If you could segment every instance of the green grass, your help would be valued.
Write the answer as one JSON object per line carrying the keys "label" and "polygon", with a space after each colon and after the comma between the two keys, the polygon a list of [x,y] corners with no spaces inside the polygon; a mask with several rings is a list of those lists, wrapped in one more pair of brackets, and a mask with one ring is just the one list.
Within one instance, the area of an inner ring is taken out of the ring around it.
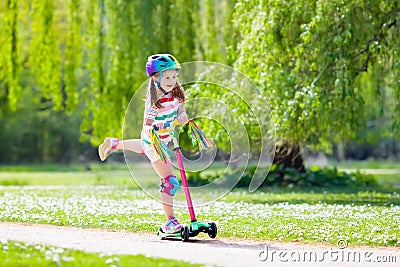
{"label": "green grass", "polygon": [[[196,206],[198,221],[215,221],[219,229],[218,236],[264,240],[299,241],[311,243],[320,242],[335,244],[339,238],[346,238],[351,245],[400,246],[400,234],[398,225],[400,210],[400,195],[396,193],[362,192],[350,193],[301,191],[297,192],[274,190],[270,192],[259,192],[251,194],[243,190],[237,190],[230,193],[220,200],[204,206]],[[26,187],[16,186],[0,187],[0,221],[40,223],[97,228],[122,229],[134,232],[142,231],[155,233],[164,220],[161,203],[151,198],[141,190],[118,186],[55,186],[30,186]],[[218,198],[218,190],[204,194],[194,194],[193,199],[206,201]],[[176,208],[176,216],[184,223],[189,223],[190,219],[186,208]],[[182,189],[178,194],[177,199],[184,199]]]}
{"label": "green grass", "polygon": [[[118,163],[107,164],[101,163],[90,164],[90,170],[86,170],[84,165],[65,165],[51,164],[42,166],[34,165],[0,165],[0,185],[127,185],[131,187],[137,187],[137,184],[133,178],[126,164]],[[154,179],[158,179],[156,174],[152,169],[144,168],[140,165],[131,167],[135,178],[140,177],[142,182],[154,183]]]}
{"label": "green grass", "polygon": [[[104,163],[75,164],[67,165],[57,164],[35,165],[0,165],[0,185],[102,185],[128,185],[136,188],[136,183],[131,175],[127,165],[123,163],[108,162]],[[364,169],[376,169],[378,184],[391,190],[393,185],[397,188],[400,188],[400,163],[396,162],[368,160],[369,161],[352,161],[340,163],[332,162],[331,165],[343,170],[353,169],[352,170],[358,169],[362,171]],[[147,182],[154,183],[154,178],[157,176],[150,166],[137,164],[130,164],[129,167],[136,178],[140,177],[140,182],[148,185]],[[224,168],[224,165],[213,164],[212,168],[205,170],[202,175],[212,174]],[[398,172],[388,174],[386,173],[379,173],[379,169],[388,169],[392,171],[398,170]],[[90,170],[86,170],[89,165]]]}
{"label": "green grass", "polygon": [[86,171],[64,172],[0,172],[0,185],[128,185],[135,187],[136,185],[134,181],[131,177],[128,171],[116,170],[118,171],[92,171],[88,172]]}
{"label": "green grass", "polygon": [[376,176],[379,177],[378,182],[380,184],[384,186],[389,185],[389,186],[392,185],[397,188],[400,188],[400,170],[398,174],[380,174]]}
{"label": "green grass", "polygon": [[77,266],[82,267],[103,266],[107,267],[111,266],[120,267],[126,266],[133,267],[141,267],[148,266],[152,267],[159,266],[203,266],[201,265],[194,265],[186,262],[171,260],[160,258],[151,258],[140,255],[130,256],[132,255],[106,255],[98,253],[89,253],[81,251],[41,245],[28,245],[20,242],[2,241],[0,244],[0,266],[38,266],[42,267],[59,266]]}
{"label": "green grass", "polygon": [[[338,169],[346,171],[347,170],[359,170],[363,173],[371,173],[377,177],[378,184],[384,187],[392,187],[392,186],[396,189],[400,188],[400,162],[392,161],[385,161],[381,160],[367,159],[369,160],[359,161],[333,162],[330,162],[329,166],[336,166]],[[386,173],[389,171],[391,173]]]}
{"label": "green grass", "polygon": [[345,169],[398,169],[400,172],[400,162],[394,161],[381,160],[367,159],[369,160],[357,161],[333,162],[329,162],[331,163],[329,165],[333,166],[337,166],[338,168]]}
{"label": "green grass", "polygon": [[249,194],[242,190],[236,190],[224,197],[224,200],[229,202],[236,201],[243,201],[258,204],[275,204],[279,203],[302,204],[317,204],[346,205],[360,205],[383,206],[400,205],[400,192],[393,192],[361,191],[344,190],[340,188],[322,189],[292,189],[272,188],[270,189],[265,189],[257,193]]}
{"label": "green grass", "polygon": [[127,170],[127,166],[125,163],[107,162],[95,162],[91,163],[83,164],[78,163],[72,164],[24,164],[0,165],[0,172],[78,172],[87,171],[88,169],[96,171],[101,170],[101,171],[122,170]]}
{"label": "green grass", "polygon": [[[245,190],[234,190],[221,199],[222,194],[221,190],[193,193],[192,197],[197,204],[199,201],[212,202],[208,205],[196,206],[196,214],[200,221],[215,221],[219,229],[218,236],[264,240],[298,241],[311,243],[320,242],[335,244],[339,238],[346,238],[351,245],[400,246],[400,231],[398,225],[400,210],[400,190],[391,188],[366,191],[357,191],[346,188],[277,188],[271,187],[250,193]],[[42,172],[38,169],[12,170],[3,166],[3,172],[0,172],[0,184],[12,186],[0,186],[0,221],[39,223],[97,228],[120,229],[131,231],[155,232],[164,220],[162,207],[160,203],[138,188],[126,168],[120,165],[115,165],[106,170],[95,167],[90,171],[76,169],[63,172],[50,171]],[[134,171],[146,185],[149,194],[159,197],[158,179],[153,170],[138,167]],[[183,223],[189,223],[190,219],[186,208],[176,208],[176,214]],[[184,195],[181,188],[175,199],[179,203],[184,203]],[[397,182],[397,176],[385,175],[386,181]]]}

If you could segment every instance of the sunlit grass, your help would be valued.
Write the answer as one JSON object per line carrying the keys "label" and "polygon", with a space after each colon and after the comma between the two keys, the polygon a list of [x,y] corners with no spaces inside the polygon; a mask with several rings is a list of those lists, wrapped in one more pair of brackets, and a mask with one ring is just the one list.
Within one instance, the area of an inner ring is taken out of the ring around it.
{"label": "sunlit grass", "polygon": [[157,258],[151,258],[140,255],[109,255],[98,253],[89,253],[81,251],[50,246],[38,245],[28,245],[20,242],[4,241],[0,241],[0,266],[36,266],[40,267],[59,266],[77,266],[81,267],[102,266],[109,266],[120,267],[127,266],[131,267],[140,266],[203,266],[201,265],[194,265],[186,262]]}
{"label": "sunlit grass", "polygon": [[68,172],[0,172],[0,185],[128,185],[136,188],[136,184],[130,175],[128,170],[119,170],[117,171],[92,171],[88,172],[84,171]]}
{"label": "sunlit grass", "polygon": [[[192,193],[194,202],[211,202],[210,206],[196,206],[196,213],[199,221],[215,221],[219,228],[218,236],[264,240],[272,240],[335,243],[338,238],[346,238],[350,244],[367,245],[400,246],[400,231],[398,225],[400,210],[400,198],[398,190],[357,191],[346,188],[288,188],[273,187],[259,189],[253,194],[244,189],[236,189],[223,197],[221,190]],[[79,165],[69,167],[54,165],[45,166],[45,171],[35,166],[0,166],[0,184],[8,186],[0,186],[0,221],[42,223],[127,230],[133,232],[142,231],[155,233],[164,220],[162,205],[157,199],[159,195],[158,179],[153,170],[133,165],[135,175],[146,185],[153,198],[138,188],[125,164],[99,164],[95,163],[88,170]],[[189,223],[190,219],[186,208],[176,208],[176,214],[182,223]],[[183,204],[185,198],[181,188],[175,199]],[[396,183],[397,174],[383,178]]]}
{"label": "sunlit grass", "polygon": [[84,163],[66,164],[24,164],[0,165],[0,172],[80,172],[92,170],[94,171],[103,170],[101,171],[120,170],[127,170],[127,164],[120,162],[111,162],[95,162],[83,164]]}
{"label": "sunlit grass", "polygon": [[[137,187],[137,185],[131,174],[127,165],[122,163],[113,163],[109,164],[101,163],[93,163],[86,166],[81,164],[71,165],[63,165],[51,164],[42,166],[36,165],[14,165],[0,166],[0,185],[126,185],[130,187]],[[135,174],[151,182],[156,176],[154,171],[142,168],[138,165],[135,169]],[[89,165],[90,169],[86,169]]]}
{"label": "sunlit grass", "polygon": [[380,174],[376,176],[379,177],[378,182],[380,184],[384,186],[389,185],[391,185],[400,190],[400,171],[399,169],[399,173],[393,174]]}
{"label": "sunlit grass", "polygon": [[[350,244],[368,245],[400,246],[400,235],[398,225],[400,218],[400,196],[396,193],[359,192],[346,194],[342,193],[282,192],[262,192],[250,194],[242,189],[227,195],[221,200],[205,206],[196,207],[197,218],[201,221],[215,221],[219,228],[219,236],[225,237],[248,238],[262,240],[272,240],[334,243],[340,238],[346,238]],[[120,186],[36,186],[9,186],[0,188],[0,221],[40,223],[129,230],[134,232],[138,231],[155,232],[164,221],[161,203],[151,198],[143,191]],[[182,223],[190,223],[187,208],[178,208],[175,213]],[[217,191],[199,195],[194,194],[192,198],[208,200],[216,197]]]}
{"label": "sunlit grass", "polygon": [[352,161],[352,160],[341,162],[335,162],[331,161],[329,165],[333,166],[337,166],[338,168],[349,169],[396,169],[400,170],[400,162],[396,161],[385,160],[381,160],[367,159],[369,160],[357,161]]}

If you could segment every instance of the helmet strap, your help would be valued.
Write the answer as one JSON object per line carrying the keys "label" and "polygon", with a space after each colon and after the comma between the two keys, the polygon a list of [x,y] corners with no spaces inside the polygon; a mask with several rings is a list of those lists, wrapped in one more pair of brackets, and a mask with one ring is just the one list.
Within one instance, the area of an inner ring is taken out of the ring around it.
{"label": "helmet strap", "polygon": [[160,71],[160,74],[157,81],[157,86],[164,95],[166,95],[169,93],[167,92],[161,87],[161,83],[162,73],[164,72]]}

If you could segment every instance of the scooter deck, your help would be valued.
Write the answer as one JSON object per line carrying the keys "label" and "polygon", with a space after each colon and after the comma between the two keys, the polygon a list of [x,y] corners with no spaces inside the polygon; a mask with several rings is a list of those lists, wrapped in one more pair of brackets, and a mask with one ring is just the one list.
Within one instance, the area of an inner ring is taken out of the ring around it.
{"label": "scooter deck", "polygon": [[185,225],[180,229],[181,230],[177,233],[167,233],[163,232],[161,228],[159,230],[157,235],[162,239],[171,238],[179,238],[183,241],[185,242],[186,241],[189,239],[189,227]]}
{"label": "scooter deck", "polygon": [[195,221],[190,223],[190,227],[184,225],[180,232],[176,233],[167,233],[163,232],[161,228],[159,230],[157,234],[161,239],[172,238],[179,238],[183,240],[181,241],[186,241],[190,238],[188,237],[193,237],[197,236],[200,232],[206,233],[208,234],[210,238],[215,238],[217,234],[217,229],[216,224],[212,222],[210,223],[206,223]]}
{"label": "scooter deck", "polygon": [[206,223],[195,221],[190,223],[189,232],[189,236],[192,237],[196,236],[201,232],[208,233],[208,229],[212,226],[208,223]]}
{"label": "scooter deck", "polygon": [[172,237],[177,238],[181,238],[181,234],[180,232],[174,233],[165,233],[160,230],[159,230],[157,234],[160,238],[168,238]]}

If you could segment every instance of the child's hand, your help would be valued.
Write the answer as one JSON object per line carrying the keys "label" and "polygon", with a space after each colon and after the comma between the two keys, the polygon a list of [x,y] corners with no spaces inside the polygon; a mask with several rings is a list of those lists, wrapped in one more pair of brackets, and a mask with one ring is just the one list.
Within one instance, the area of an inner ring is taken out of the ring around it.
{"label": "child's hand", "polygon": [[188,121],[188,120],[186,112],[184,112],[180,114],[177,118],[177,119],[179,122],[179,123],[183,125],[184,124]]}
{"label": "child's hand", "polygon": [[145,134],[149,136],[150,136],[150,132],[153,128],[153,126],[149,125],[144,125],[143,129]]}

